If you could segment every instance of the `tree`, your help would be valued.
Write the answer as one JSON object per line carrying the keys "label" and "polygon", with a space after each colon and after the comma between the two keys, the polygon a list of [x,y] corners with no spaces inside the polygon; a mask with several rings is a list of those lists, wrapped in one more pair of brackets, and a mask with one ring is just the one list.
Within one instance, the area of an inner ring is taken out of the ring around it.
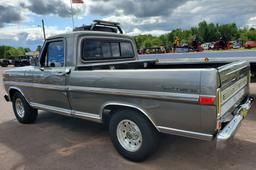
{"label": "tree", "polygon": [[249,41],[250,40],[256,41],[256,29],[252,28],[254,29],[250,29],[247,33],[247,37]]}
{"label": "tree", "polygon": [[148,48],[152,47],[152,43],[148,38],[144,43],[144,47]]}
{"label": "tree", "polygon": [[0,46],[0,58],[4,58],[5,48],[5,46]]}
{"label": "tree", "polygon": [[22,48],[12,48],[14,47],[10,48],[7,52],[8,57],[14,57],[21,56],[25,55],[25,50]]}
{"label": "tree", "polygon": [[161,45],[168,48],[171,44],[168,38],[168,34],[163,34],[165,35],[161,35],[159,38]]}
{"label": "tree", "polygon": [[30,51],[30,49],[28,48],[21,48],[23,47],[16,48],[9,46],[0,46],[0,58],[7,58],[21,56],[25,55],[25,53]]}
{"label": "tree", "polygon": [[25,52],[31,52],[31,49],[29,48],[24,48]]}
{"label": "tree", "polygon": [[155,38],[152,38],[151,42],[153,47],[158,47],[162,45],[161,42],[161,40],[157,37],[153,37]]}
{"label": "tree", "polygon": [[41,52],[42,46],[40,45],[38,45],[36,49],[36,51],[37,51]]}
{"label": "tree", "polygon": [[235,40],[239,38],[239,34],[238,29],[236,25],[237,24],[231,23],[233,24],[229,24],[221,25],[219,26],[219,30],[220,34],[224,41],[229,42],[227,41]]}
{"label": "tree", "polygon": [[217,41],[220,37],[220,33],[218,29],[218,25],[216,25],[212,23],[209,24],[205,21],[198,23],[198,28],[193,28],[191,29],[193,34],[195,35],[203,42],[208,42]]}

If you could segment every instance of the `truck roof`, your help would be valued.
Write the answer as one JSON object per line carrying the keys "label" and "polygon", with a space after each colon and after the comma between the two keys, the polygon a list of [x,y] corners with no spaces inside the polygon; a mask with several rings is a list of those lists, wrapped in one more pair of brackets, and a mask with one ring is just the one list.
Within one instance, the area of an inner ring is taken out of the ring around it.
{"label": "truck roof", "polygon": [[74,36],[80,36],[85,35],[98,36],[115,37],[128,39],[132,39],[131,37],[123,34],[119,34],[110,32],[98,31],[72,31],[74,32],[70,32],[61,34],[48,37],[47,40],[52,39],[60,38],[64,38]]}

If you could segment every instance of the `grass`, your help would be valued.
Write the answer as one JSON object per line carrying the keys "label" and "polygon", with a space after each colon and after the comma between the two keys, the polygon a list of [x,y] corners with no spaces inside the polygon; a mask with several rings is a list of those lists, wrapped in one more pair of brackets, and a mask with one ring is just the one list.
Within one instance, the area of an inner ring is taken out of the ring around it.
{"label": "grass", "polygon": [[256,47],[248,49],[249,48],[246,48],[242,47],[244,48],[234,49],[220,50],[205,50],[203,51],[214,52],[219,52],[232,51],[247,51],[250,50],[248,51],[255,50],[256,50]]}

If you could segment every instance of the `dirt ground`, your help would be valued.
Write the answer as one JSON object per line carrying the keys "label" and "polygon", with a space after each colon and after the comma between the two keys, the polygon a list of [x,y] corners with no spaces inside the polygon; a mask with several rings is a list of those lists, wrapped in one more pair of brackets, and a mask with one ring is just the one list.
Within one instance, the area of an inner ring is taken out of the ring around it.
{"label": "dirt ground", "polygon": [[[222,149],[216,149],[216,142],[210,142],[169,135],[162,135],[160,145],[158,151],[147,160],[140,163],[134,163],[126,160],[119,155],[114,148],[108,136],[108,131],[101,125],[87,121],[63,116],[47,112],[40,112],[38,120],[35,124],[27,125],[20,124],[15,120],[11,105],[2,98],[0,102],[0,170],[19,169],[38,170],[36,169],[49,170],[53,169],[68,170],[90,169],[88,170],[113,169],[134,169],[144,170],[165,169],[194,169],[198,170],[203,169],[229,169],[236,170],[256,169],[256,105],[254,104],[250,114],[243,122],[241,127],[233,139],[228,142]],[[0,68],[0,96],[2,97],[5,92],[2,85],[2,73],[5,68]],[[251,84],[251,95],[256,96],[256,84]]]}

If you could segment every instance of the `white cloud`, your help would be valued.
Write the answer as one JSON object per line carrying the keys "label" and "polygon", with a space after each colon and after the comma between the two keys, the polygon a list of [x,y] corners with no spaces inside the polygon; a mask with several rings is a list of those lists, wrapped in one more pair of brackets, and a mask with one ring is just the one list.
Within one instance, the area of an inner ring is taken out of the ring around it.
{"label": "white cloud", "polygon": [[256,16],[252,17],[248,20],[247,25],[249,27],[251,27],[256,28]]}
{"label": "white cloud", "polygon": [[[18,47],[30,47],[33,49],[38,45],[42,45],[43,41],[43,33],[42,28],[35,25],[29,26],[13,25],[9,25],[9,26],[1,28],[0,29],[0,45],[10,45]],[[47,37],[67,32],[69,32],[73,29],[71,27],[67,27],[64,29],[59,29],[58,27],[54,26],[48,26],[44,29],[46,30],[46,35]]]}
{"label": "white cloud", "polygon": [[129,32],[136,28],[140,30],[148,31],[159,30],[164,30],[166,31],[177,28],[189,28],[196,25],[200,22],[204,20],[211,22],[223,24],[228,23],[235,22],[239,27],[243,27],[247,25],[251,25],[251,20],[249,24],[246,23],[250,18],[255,16],[255,12],[256,6],[255,0],[213,0],[215,1],[204,0],[163,1],[162,0],[154,1],[149,0],[139,1],[125,1],[113,0],[109,1],[103,0],[96,0],[96,3],[92,4],[92,0],[88,0],[89,4],[89,11],[94,14],[103,15],[107,15],[106,19],[109,19],[113,21],[119,21],[125,28]]}
{"label": "white cloud", "polygon": [[[154,16],[156,17],[139,18],[136,17],[132,15],[123,15],[119,16],[112,16],[103,18],[103,20],[116,22],[120,22],[122,27],[126,33],[133,32],[134,32],[134,29],[140,30],[140,27],[144,27],[146,25],[150,25],[154,24],[155,25],[163,23],[164,21],[162,17]],[[146,31],[153,31],[151,30],[143,30]]]}
{"label": "white cloud", "polygon": [[149,34],[157,36],[168,33],[170,31],[158,30],[144,31],[137,28],[134,28],[132,31],[127,33],[128,35],[132,36],[142,34]]}
{"label": "white cloud", "polygon": [[[0,28],[0,35],[1,39],[4,39],[8,37],[10,39],[17,40],[15,41],[23,40],[32,41],[40,39],[43,39],[43,32],[41,27],[35,25],[31,26],[25,26],[15,25],[11,25],[11,26]],[[63,30],[62,30],[55,26],[49,26],[45,28],[47,37],[58,34],[71,31],[70,29],[72,28],[68,27],[67,27]]]}

